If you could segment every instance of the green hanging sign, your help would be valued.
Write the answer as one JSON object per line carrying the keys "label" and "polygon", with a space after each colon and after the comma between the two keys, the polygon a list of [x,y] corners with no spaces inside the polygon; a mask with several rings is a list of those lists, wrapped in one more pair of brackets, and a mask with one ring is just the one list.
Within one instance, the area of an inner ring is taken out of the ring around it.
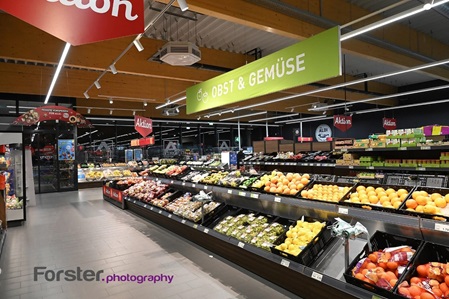
{"label": "green hanging sign", "polygon": [[241,67],[193,86],[187,89],[187,114],[190,114],[272,93],[283,90],[323,80],[341,75],[341,65],[340,30],[338,26],[328,30]]}

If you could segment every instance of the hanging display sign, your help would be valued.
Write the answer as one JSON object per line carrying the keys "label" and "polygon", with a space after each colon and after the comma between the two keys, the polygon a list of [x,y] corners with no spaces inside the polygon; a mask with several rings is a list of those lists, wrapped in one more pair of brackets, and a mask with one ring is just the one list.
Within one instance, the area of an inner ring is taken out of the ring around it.
{"label": "hanging display sign", "polygon": [[352,127],[352,116],[344,115],[334,115],[334,127],[335,127],[341,131],[345,132],[346,131]]}
{"label": "hanging display sign", "polygon": [[0,9],[56,37],[75,46],[85,44],[137,34],[144,32],[144,1],[140,0],[54,0],[0,0]]}
{"label": "hanging display sign", "polygon": [[320,142],[326,142],[328,138],[332,136],[332,131],[329,125],[325,124],[320,124],[317,128],[315,132],[315,136],[317,141]]}
{"label": "hanging display sign", "polygon": [[397,122],[395,118],[383,118],[383,128],[385,128],[387,130],[393,130],[397,128]]}
{"label": "hanging display sign", "polygon": [[17,118],[12,124],[15,125],[20,125],[31,126],[43,121],[61,121],[75,125],[82,128],[91,128],[93,127],[89,121],[84,118],[81,114],[77,112],[72,109],[62,106],[43,106],[30,110]]}
{"label": "hanging display sign", "polygon": [[145,138],[143,138],[139,139],[131,140],[131,146],[143,146],[154,145],[155,143],[155,137],[153,136]]}
{"label": "hanging display sign", "polygon": [[341,75],[340,50],[340,27],[335,27],[312,37],[236,69],[188,88],[186,92],[187,96],[186,111],[190,114],[264,95],[306,84],[323,80]]}
{"label": "hanging display sign", "polygon": [[134,119],[135,129],[138,132],[144,137],[146,137],[153,132],[152,124],[152,120],[149,118],[147,118],[140,116],[135,115]]}

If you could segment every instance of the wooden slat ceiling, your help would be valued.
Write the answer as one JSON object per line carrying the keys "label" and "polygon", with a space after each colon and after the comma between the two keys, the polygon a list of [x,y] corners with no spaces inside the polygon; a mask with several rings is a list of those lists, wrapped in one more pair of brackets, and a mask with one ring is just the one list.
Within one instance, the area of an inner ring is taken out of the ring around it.
{"label": "wooden slat ceiling", "polygon": [[[134,47],[124,55],[116,65],[119,74],[108,73],[100,81],[102,88],[98,90],[94,87],[89,92],[90,99],[85,99],[82,94],[125,48],[132,41],[133,37],[124,38],[75,47],[71,49],[53,95],[77,98],[76,106],[106,108],[126,106],[145,109],[144,116],[164,118],[155,107],[176,95],[181,94],[190,86],[221,74],[223,70],[235,69],[251,61],[253,57],[234,51],[232,47],[212,49],[213,45],[205,43],[201,48],[202,56],[201,64],[209,66],[207,68],[177,67],[149,60],[165,43],[156,33],[140,40],[146,50],[138,52]],[[46,93],[65,43],[3,12],[0,16],[0,92],[41,95]],[[188,0],[191,11],[226,22],[235,30],[244,26],[261,33],[269,32],[289,40],[303,40],[328,28],[286,14],[283,10],[275,11],[274,1],[255,1],[233,0],[222,1]],[[429,62],[409,53],[415,53],[430,60],[440,60],[448,57],[449,46],[429,35],[400,24],[394,24],[374,32],[372,36],[404,50],[400,51],[369,43],[361,39],[355,38],[342,43],[343,52],[392,68],[401,69]],[[334,90],[253,108],[253,110],[268,111],[274,113],[290,113],[291,107],[297,112],[306,114],[312,102],[334,100],[353,101],[372,97],[376,95],[397,93],[397,86],[379,82],[370,82],[353,86],[348,90]],[[366,9],[355,6],[351,1],[340,0],[326,1],[303,1],[283,0],[278,2],[294,11],[299,10],[338,24],[343,24],[369,13]],[[232,106],[242,106],[305,91],[316,89],[318,85],[310,85],[238,103]],[[444,67],[436,67],[424,71],[414,80],[449,79],[449,70]],[[320,86],[339,83],[356,79],[352,71],[343,76],[320,82]],[[204,37],[216,32],[212,40],[220,40],[220,33],[210,28],[200,28]],[[206,113],[187,115],[182,107],[179,116],[167,118],[194,119]],[[395,99],[389,99],[375,104],[393,105],[397,103]],[[115,116],[131,116],[132,111],[116,111]],[[109,111],[92,109],[92,114],[108,115]],[[360,23],[356,27],[375,21],[379,16],[368,21]],[[108,97],[114,98],[114,105],[109,104]],[[80,112],[86,114],[88,108],[81,108]],[[142,102],[149,102],[145,108]],[[211,120],[221,118],[215,115]],[[223,41],[227,45],[233,41]]]}

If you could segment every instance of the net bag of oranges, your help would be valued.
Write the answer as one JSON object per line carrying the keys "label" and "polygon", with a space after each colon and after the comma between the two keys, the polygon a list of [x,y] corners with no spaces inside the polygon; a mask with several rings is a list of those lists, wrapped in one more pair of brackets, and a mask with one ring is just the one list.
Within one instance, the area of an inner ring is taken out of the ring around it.
{"label": "net bag of oranges", "polygon": [[406,266],[412,258],[415,252],[413,248],[409,246],[400,246],[398,247],[392,247],[370,253],[368,256],[360,260],[352,270],[352,276],[358,279],[377,286],[383,289],[392,290],[396,284],[400,275],[406,270]]}

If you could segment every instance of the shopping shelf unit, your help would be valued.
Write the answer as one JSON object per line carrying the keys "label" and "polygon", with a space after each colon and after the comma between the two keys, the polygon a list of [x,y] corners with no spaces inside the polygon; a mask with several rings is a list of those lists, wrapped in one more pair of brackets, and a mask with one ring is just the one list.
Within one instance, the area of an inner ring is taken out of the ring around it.
{"label": "shopping shelf unit", "polygon": [[[263,277],[304,298],[374,298],[378,295],[344,282],[341,276],[345,267],[342,256],[342,240],[337,239],[336,244],[328,249],[322,255],[326,261],[316,262],[309,267],[299,264],[237,240],[220,234],[208,227],[197,224],[181,218],[155,206],[125,197],[123,207],[178,234]],[[442,244],[447,236],[449,225],[441,222],[408,215],[398,214],[381,211],[367,210],[361,208],[339,205],[341,204],[309,200],[263,193],[181,181],[172,179],[148,177],[162,183],[169,184],[175,189],[198,192],[202,190],[212,193],[214,200],[234,206],[290,219],[298,219],[302,216],[308,216],[326,220],[332,220],[337,217],[352,223],[361,222],[372,232],[379,230],[394,234],[402,235]],[[323,288],[321,284],[325,284],[331,288]],[[114,204],[119,205],[119,200],[114,200]]]}

